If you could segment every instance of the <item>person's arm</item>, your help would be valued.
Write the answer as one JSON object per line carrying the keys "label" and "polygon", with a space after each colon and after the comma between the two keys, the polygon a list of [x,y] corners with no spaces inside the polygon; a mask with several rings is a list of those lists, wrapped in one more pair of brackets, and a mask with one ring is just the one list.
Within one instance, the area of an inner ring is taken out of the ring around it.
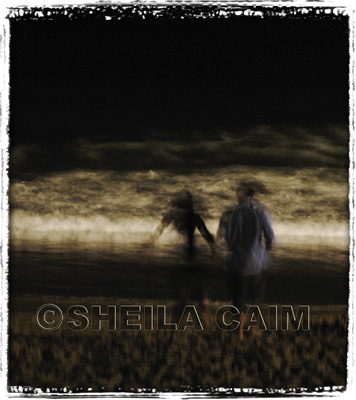
{"label": "person's arm", "polygon": [[265,211],[263,214],[263,233],[265,240],[266,245],[266,249],[270,251],[272,248],[272,243],[275,238],[274,232],[270,221]]}
{"label": "person's arm", "polygon": [[150,240],[148,244],[151,246],[152,246],[156,243],[155,242],[160,236],[163,233],[164,229],[168,227],[172,221],[172,215],[169,213],[162,218],[162,220],[155,230],[152,234]]}
{"label": "person's arm", "polygon": [[209,246],[211,250],[212,256],[213,254],[214,259],[216,258],[215,241],[213,237],[210,233],[206,227],[205,223],[199,215],[196,215],[195,217],[196,221],[196,225],[199,231]]}
{"label": "person's arm", "polygon": [[142,269],[146,268],[147,264],[147,258],[149,251],[149,249],[153,248],[155,242],[160,236],[166,227],[172,222],[172,218],[171,214],[167,213],[162,219],[162,220],[155,230],[152,234],[150,240],[145,244],[142,246],[146,249],[141,266],[141,270]]}
{"label": "person's arm", "polygon": [[223,213],[220,219],[219,225],[216,236],[216,240],[219,242],[222,242],[224,245],[226,242],[226,237],[228,225],[232,214],[232,212],[228,211],[227,211]]}

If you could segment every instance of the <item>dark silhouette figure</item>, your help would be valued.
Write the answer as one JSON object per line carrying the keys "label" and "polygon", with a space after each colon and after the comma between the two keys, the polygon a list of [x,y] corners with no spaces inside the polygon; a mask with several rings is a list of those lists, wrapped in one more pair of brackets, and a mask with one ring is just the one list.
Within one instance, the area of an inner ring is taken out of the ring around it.
{"label": "dark silhouette figure", "polygon": [[197,228],[210,247],[213,256],[215,256],[215,252],[214,239],[206,227],[205,223],[199,215],[194,212],[193,201],[192,195],[188,190],[184,190],[177,195],[170,203],[169,211],[164,215],[161,222],[154,232],[150,242],[152,246],[158,238],[167,227],[172,224],[182,239],[185,250],[186,261],[192,261],[195,253],[194,242],[194,233]]}
{"label": "dark silhouette figure", "polygon": [[202,301],[204,310],[204,315],[207,315],[207,295],[206,291],[204,270],[199,266],[193,263],[195,254],[194,237],[195,230],[197,229],[203,237],[209,246],[214,259],[216,259],[215,246],[215,242],[213,237],[208,230],[204,222],[200,216],[194,212],[193,199],[192,195],[188,190],[184,190],[174,197],[169,204],[169,210],[163,217],[159,225],[155,230],[149,243],[151,248],[156,241],[167,227],[172,223],[181,238],[184,251],[184,261],[178,274],[172,274],[172,290],[177,300],[176,306],[173,312],[174,316],[181,315],[182,309],[192,301]]}

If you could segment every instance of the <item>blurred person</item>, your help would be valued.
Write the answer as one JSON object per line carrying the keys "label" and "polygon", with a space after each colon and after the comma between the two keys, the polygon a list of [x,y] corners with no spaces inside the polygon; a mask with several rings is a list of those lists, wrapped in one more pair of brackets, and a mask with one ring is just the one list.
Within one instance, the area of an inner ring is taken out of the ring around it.
{"label": "blurred person", "polygon": [[191,192],[187,190],[183,190],[171,200],[169,210],[163,217],[160,223],[154,232],[149,242],[149,246],[153,246],[166,228],[171,224],[173,224],[174,228],[178,233],[183,243],[185,252],[185,257],[188,262],[193,261],[195,253],[194,240],[194,233],[197,228],[209,246],[213,256],[215,257],[215,242],[213,237],[208,230],[204,222],[200,216],[194,212],[193,198]]}
{"label": "blurred person", "polygon": [[272,243],[275,238],[266,207],[255,198],[255,191],[253,187],[243,184],[236,189],[236,196],[238,204],[234,209],[224,212],[221,217],[217,234],[217,238],[223,241],[228,251],[227,261],[228,273],[228,280],[232,296],[233,305],[239,310],[240,322],[238,340],[240,343],[243,339],[243,331],[242,326],[246,313],[248,299],[254,305],[259,305],[263,300],[265,288],[266,273],[269,259],[269,254],[272,248]]}
{"label": "blurred person", "polygon": [[148,247],[152,248],[165,229],[172,224],[180,237],[183,250],[183,256],[184,260],[180,275],[173,277],[172,285],[175,286],[177,302],[177,313],[182,311],[181,308],[189,302],[195,299],[203,300],[204,313],[207,314],[207,295],[205,285],[205,277],[201,272],[201,268],[194,264],[196,249],[194,243],[194,235],[196,228],[209,246],[214,260],[216,259],[215,244],[214,238],[208,230],[203,220],[194,210],[194,205],[192,193],[187,190],[183,190],[176,195],[170,202],[168,211],[163,216],[162,220],[153,233],[151,238],[147,245]]}

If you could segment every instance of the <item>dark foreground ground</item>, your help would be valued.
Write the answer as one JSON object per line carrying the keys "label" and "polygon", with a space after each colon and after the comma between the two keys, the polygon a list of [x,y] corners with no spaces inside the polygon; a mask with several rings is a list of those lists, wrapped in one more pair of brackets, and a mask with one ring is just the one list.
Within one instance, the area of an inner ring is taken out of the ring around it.
{"label": "dark foreground ground", "polygon": [[[104,322],[100,331],[93,330],[91,313],[87,314],[89,322],[88,328],[80,331],[71,330],[66,325],[68,308],[72,305],[83,305],[89,310],[92,305],[101,305],[104,314],[108,305],[140,305],[165,305],[167,309],[167,322],[178,322],[173,312],[181,289],[187,281],[181,265],[168,260],[148,256],[147,265],[142,268],[142,255],[120,257],[107,249],[61,251],[14,251],[10,254],[9,277],[10,288],[9,341],[9,385],[31,385],[37,387],[90,387],[107,391],[145,387],[178,390],[185,386],[199,386],[205,388],[213,386],[275,388],[305,387],[312,391],[319,386],[346,386],[347,333],[348,265],[348,252],[332,249],[296,249],[280,248],[275,255],[275,263],[269,274],[264,310],[268,310],[268,305],[292,305],[296,311],[298,305],[310,305],[310,329],[270,330],[259,332],[256,327],[247,332],[242,343],[236,343],[237,331],[222,331],[216,325],[215,312],[221,305],[230,304],[224,270],[203,254],[190,281],[190,297],[187,304],[194,304],[204,326],[204,331],[188,328],[183,331],[157,331],[155,318],[153,330],[127,331],[121,330],[120,321],[112,331]],[[36,310],[45,303],[53,303],[60,307],[64,316],[63,324],[55,331],[45,331],[36,322]],[[263,311],[267,321],[268,311]]]}
{"label": "dark foreground ground", "polygon": [[[124,390],[129,391],[133,388],[149,388],[178,390],[185,386],[209,388],[213,386],[269,388],[291,388],[305,387],[312,391],[319,386],[346,385],[347,326],[346,309],[341,307],[329,308],[324,307],[320,309],[311,309],[312,319],[309,331],[264,331],[255,336],[254,329],[246,334],[241,345],[236,342],[236,332],[223,332],[214,325],[213,312],[208,323],[203,320],[205,331],[188,330],[171,332],[161,331],[143,331],[129,332],[120,330],[110,331],[104,325],[101,331],[93,331],[89,328],[80,332],[74,332],[64,325],[54,332],[46,332],[36,324],[33,314],[21,313],[11,318],[9,354],[9,385],[31,385],[35,387],[67,387],[73,390],[79,387],[99,390],[102,386],[108,391]],[[99,299],[103,304],[106,299]]]}

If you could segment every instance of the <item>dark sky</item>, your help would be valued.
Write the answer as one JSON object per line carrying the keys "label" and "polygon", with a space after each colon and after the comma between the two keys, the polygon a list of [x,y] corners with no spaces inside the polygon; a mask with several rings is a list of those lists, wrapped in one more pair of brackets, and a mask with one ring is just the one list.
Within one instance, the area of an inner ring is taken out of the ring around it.
{"label": "dark sky", "polygon": [[152,131],[232,131],[242,125],[273,124],[348,123],[348,68],[349,56],[347,18],[337,20],[329,18],[302,19],[249,17],[237,19],[126,19],[115,21],[54,20],[11,21],[10,59],[11,63],[10,138],[13,144],[48,141],[59,142],[79,137],[115,137],[119,139],[138,139]]}

